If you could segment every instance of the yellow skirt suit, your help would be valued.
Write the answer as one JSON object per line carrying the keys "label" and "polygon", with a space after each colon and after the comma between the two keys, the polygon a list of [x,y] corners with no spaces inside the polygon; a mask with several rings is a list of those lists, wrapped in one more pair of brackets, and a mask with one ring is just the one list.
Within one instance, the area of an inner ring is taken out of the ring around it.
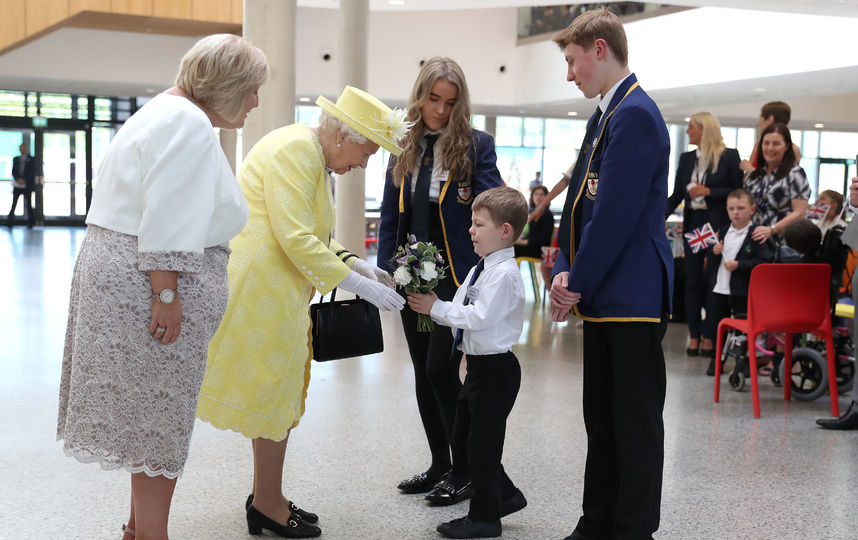
{"label": "yellow skirt suit", "polygon": [[232,251],[228,266],[229,302],[220,326],[209,346],[207,367],[196,415],[218,428],[234,430],[250,438],[261,437],[275,441],[283,440],[291,428],[297,426],[303,413],[310,375],[311,349],[309,303],[315,291],[327,294],[348,275],[350,268],[337,254],[343,247],[331,238],[334,222],[333,200],[322,149],[314,132],[299,123],[271,131],[254,146],[243,163],[237,178],[249,205],[249,219],[245,229],[229,243]]}

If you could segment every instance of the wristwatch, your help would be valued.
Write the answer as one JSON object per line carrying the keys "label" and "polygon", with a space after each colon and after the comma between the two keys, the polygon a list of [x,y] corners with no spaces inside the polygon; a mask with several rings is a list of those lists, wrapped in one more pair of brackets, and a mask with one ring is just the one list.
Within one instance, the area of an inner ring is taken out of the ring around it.
{"label": "wristwatch", "polygon": [[776,225],[772,225],[771,228],[773,234],[777,234],[777,229]]}
{"label": "wristwatch", "polygon": [[171,304],[175,299],[178,293],[174,290],[168,288],[162,290],[156,297],[158,301],[164,304]]}

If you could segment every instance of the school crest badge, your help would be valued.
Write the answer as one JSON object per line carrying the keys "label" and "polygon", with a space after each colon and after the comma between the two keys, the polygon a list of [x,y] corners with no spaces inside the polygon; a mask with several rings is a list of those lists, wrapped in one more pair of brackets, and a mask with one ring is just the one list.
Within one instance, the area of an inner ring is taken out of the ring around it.
{"label": "school crest badge", "polygon": [[598,187],[598,173],[594,172],[589,172],[587,179],[587,197],[592,200],[595,200],[596,195]]}
{"label": "school crest badge", "polygon": [[460,184],[457,189],[457,202],[464,204],[469,204],[472,194],[472,189],[471,184],[467,183],[465,184]]}

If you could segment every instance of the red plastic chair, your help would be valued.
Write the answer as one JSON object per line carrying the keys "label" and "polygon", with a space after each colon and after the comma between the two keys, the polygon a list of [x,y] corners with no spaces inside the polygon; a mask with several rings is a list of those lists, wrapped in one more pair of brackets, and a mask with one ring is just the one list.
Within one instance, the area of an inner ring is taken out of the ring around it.
{"label": "red plastic chair", "polygon": [[785,333],[784,360],[785,364],[784,399],[789,401],[791,392],[790,374],[792,363],[793,333],[811,332],[825,341],[832,416],[840,416],[839,409],[829,299],[830,266],[825,264],[760,264],[753,269],[750,278],[747,320],[725,318],[718,324],[716,353],[714,401],[719,402],[722,349],[727,328],[733,328],[747,334],[754,413],[755,419],[760,417],[759,395],[755,341],[759,333],[766,331]]}

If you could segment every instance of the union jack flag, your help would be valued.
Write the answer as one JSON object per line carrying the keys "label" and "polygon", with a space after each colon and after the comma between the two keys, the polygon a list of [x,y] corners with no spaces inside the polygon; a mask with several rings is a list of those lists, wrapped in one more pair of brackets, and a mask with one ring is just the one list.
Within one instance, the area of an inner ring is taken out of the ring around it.
{"label": "union jack flag", "polygon": [[806,219],[824,219],[830,207],[825,204],[818,203],[808,207],[806,211]]}
{"label": "union jack flag", "polygon": [[706,224],[688,233],[685,233],[684,236],[688,242],[691,248],[693,253],[696,253],[718,243],[717,237],[713,229],[709,223]]}

